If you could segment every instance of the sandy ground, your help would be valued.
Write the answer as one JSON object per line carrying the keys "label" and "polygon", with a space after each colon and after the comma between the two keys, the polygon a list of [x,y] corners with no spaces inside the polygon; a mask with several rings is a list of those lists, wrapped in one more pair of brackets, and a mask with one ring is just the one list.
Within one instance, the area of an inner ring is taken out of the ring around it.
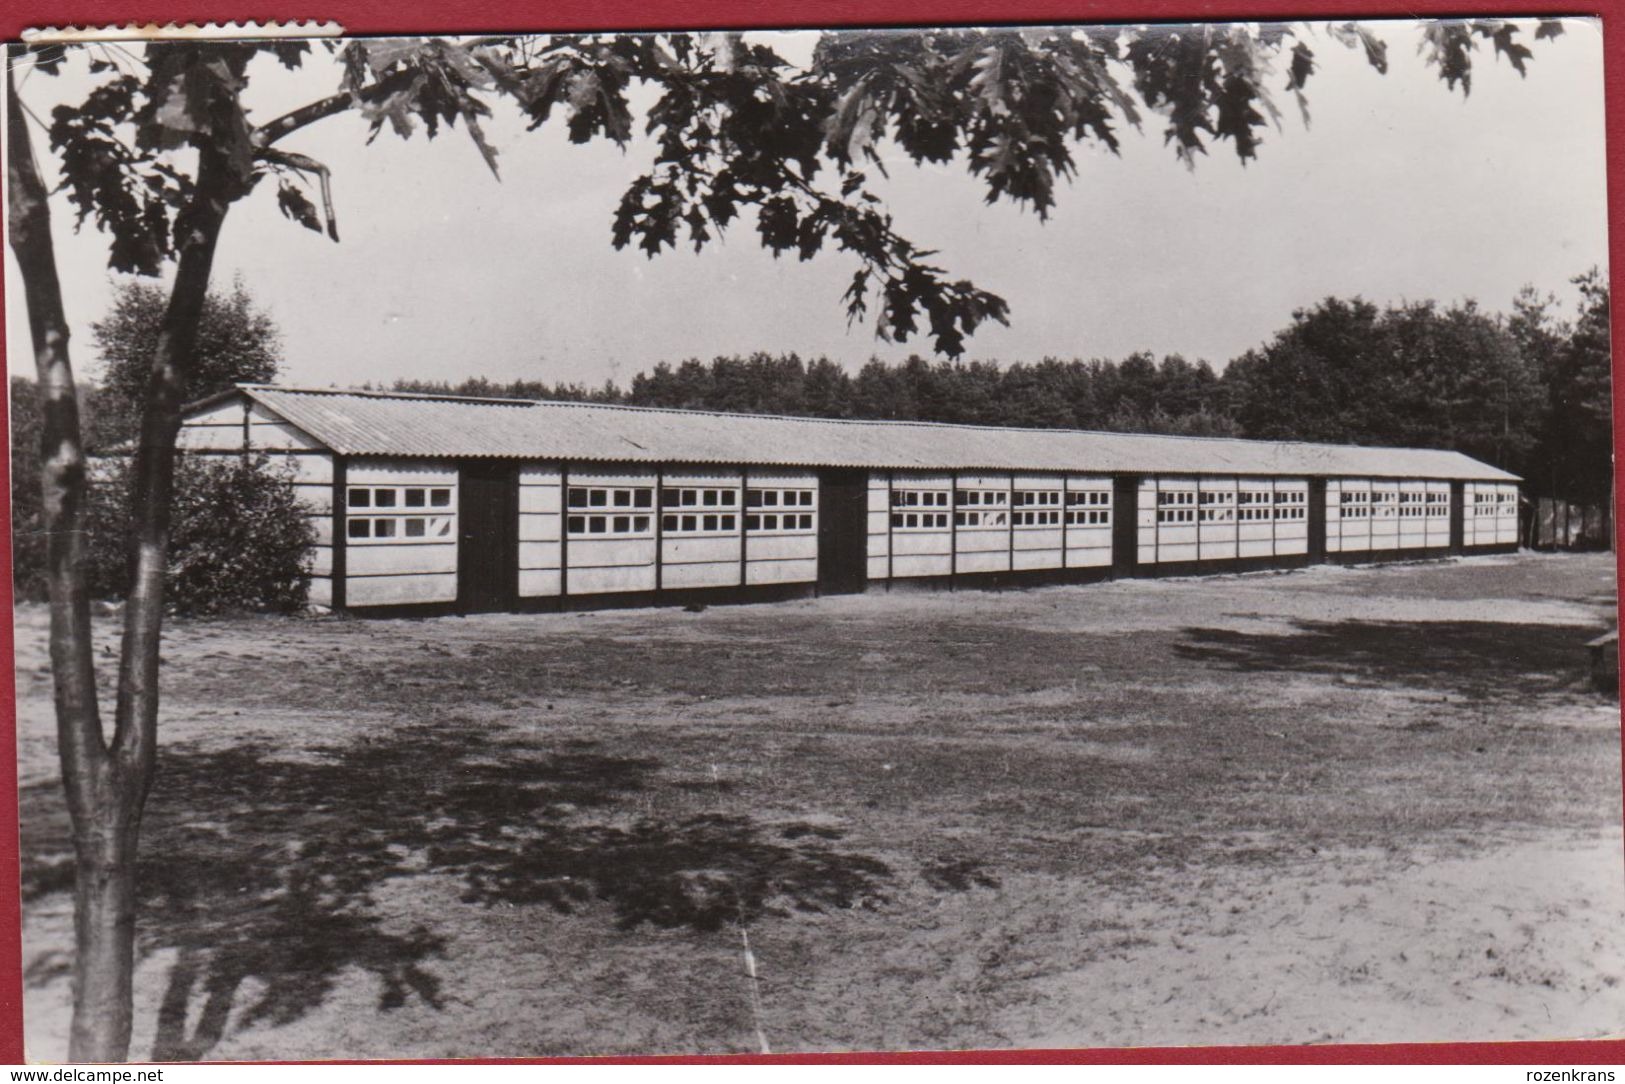
{"label": "sandy ground", "polygon": [[[1625,1033],[1625,866],[1621,866],[1619,706],[1585,688],[1583,642],[1610,622],[1615,584],[1606,557],[1522,557],[992,593],[875,595],[726,609],[378,622],[255,619],[174,623],[166,639],[164,757],[148,820],[134,1054],[159,1058],[414,1057],[720,1051],[879,1049],[1476,1040],[1604,1036]],[[17,612],[25,901],[26,1031],[31,1057],[53,1059],[65,1051],[71,874],[51,734],[41,612]],[[742,960],[745,935],[759,963],[758,1013]]]}

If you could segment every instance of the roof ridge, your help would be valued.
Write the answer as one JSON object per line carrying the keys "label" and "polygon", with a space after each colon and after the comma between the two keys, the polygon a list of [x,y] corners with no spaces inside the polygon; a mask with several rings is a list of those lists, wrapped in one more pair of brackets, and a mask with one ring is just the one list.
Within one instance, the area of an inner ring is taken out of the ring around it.
{"label": "roof ridge", "polygon": [[482,397],[457,395],[452,393],[424,393],[374,389],[298,387],[266,383],[237,382],[234,388],[247,392],[265,391],[298,394],[348,396],[475,403],[480,404],[514,406],[532,406],[551,401],[502,397]]}
{"label": "roof ridge", "polygon": [[1073,434],[1168,441],[1176,440],[1222,444],[1237,444],[1400,452],[1433,451],[1462,455],[1457,449],[1439,448],[1428,449],[1394,445],[1368,445],[1301,440],[1275,440],[1260,438],[1087,429],[1072,427],[1019,426],[904,419],[846,418],[717,410],[713,408],[668,407],[569,400],[465,396],[448,393],[423,393],[373,389],[317,388],[258,383],[240,383],[235,386],[245,391],[265,391],[301,394],[451,402],[503,406],[543,406],[708,417],[745,418],[818,424],[908,427],[1002,433]]}

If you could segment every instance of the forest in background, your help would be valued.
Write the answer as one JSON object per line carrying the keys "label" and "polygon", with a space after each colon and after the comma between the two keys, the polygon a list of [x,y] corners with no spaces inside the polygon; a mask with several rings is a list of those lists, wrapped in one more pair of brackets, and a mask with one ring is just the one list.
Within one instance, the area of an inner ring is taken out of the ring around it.
{"label": "forest in background", "polygon": [[934,361],[915,356],[895,365],[872,359],[854,374],[832,359],[766,353],[658,363],[623,387],[612,382],[596,388],[539,381],[396,381],[389,390],[499,398],[555,399],[659,407],[837,418],[905,420],[1455,449],[1525,477],[1528,491],[1583,504],[1607,504],[1612,478],[1611,393],[1607,280],[1595,269],[1575,278],[1581,296],[1577,313],[1564,313],[1552,297],[1526,287],[1507,313],[1489,312],[1470,301],[1446,307],[1430,301],[1380,306],[1364,300],[1331,298],[1293,314],[1291,324],[1217,371],[1207,362],[1140,352],[1119,361],[1046,358],[1034,362]]}

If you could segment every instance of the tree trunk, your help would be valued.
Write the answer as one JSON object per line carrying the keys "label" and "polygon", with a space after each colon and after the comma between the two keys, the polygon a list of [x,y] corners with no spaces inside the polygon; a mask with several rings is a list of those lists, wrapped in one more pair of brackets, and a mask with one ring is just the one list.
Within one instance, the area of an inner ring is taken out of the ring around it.
{"label": "tree trunk", "polygon": [[72,823],[76,859],[74,1001],[69,1058],[77,1062],[121,1061],[128,1057],[132,1019],[137,841],[144,802],[151,784],[156,749],[159,657],[180,398],[197,334],[219,231],[234,191],[219,155],[206,151],[200,156],[197,199],[186,211],[177,275],[157,347],[144,403],[131,515],[131,573],[111,746],[104,738],[97,700],[88,593],[83,568],[86,464],[68,346],[69,334],[50,234],[48,193],[38,169],[11,72],[22,57],[14,52],[7,74],[8,177],[11,244],[22,272],[44,420],[41,455],[43,517],[48,543],[47,571],[51,610],[50,642],[62,774]]}
{"label": "tree trunk", "polygon": [[128,591],[111,753],[126,772],[130,790],[119,797],[131,805],[132,831],[137,828],[155,756],[164,589],[172,509],[173,486],[182,392],[191,363],[219,233],[229,203],[223,166],[217,154],[205,150],[200,156],[197,197],[186,213],[175,282],[159,334],[143,402],[139,443],[133,456],[129,547],[131,576]]}
{"label": "tree trunk", "polygon": [[75,386],[68,347],[69,333],[54,259],[46,188],[32,154],[30,134],[17,97],[13,73],[24,54],[14,48],[7,69],[8,209],[11,242],[22,276],[34,352],[43,419],[40,466],[44,530],[47,536],[47,580],[50,603],[50,647],[61,767],[72,824],[77,863],[76,906],[75,1017],[69,1056],[77,1060],[122,1060],[127,1053],[130,1026],[129,981],[133,912],[129,903],[130,871],[127,863],[106,860],[124,856],[120,847],[109,854],[109,833],[97,830],[109,804],[110,764],[97,703],[88,594],[83,568],[84,511],[87,481]]}

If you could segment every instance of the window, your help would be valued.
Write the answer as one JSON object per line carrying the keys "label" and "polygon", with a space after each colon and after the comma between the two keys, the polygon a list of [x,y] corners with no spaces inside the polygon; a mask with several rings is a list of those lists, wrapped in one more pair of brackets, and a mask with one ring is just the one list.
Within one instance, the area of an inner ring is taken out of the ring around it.
{"label": "window", "polygon": [[1060,525],[1061,519],[1061,511],[1051,509],[1017,511],[1012,513],[1014,526],[1019,527],[1043,527]]}
{"label": "window", "polygon": [[956,491],[955,499],[959,507],[1007,507],[1010,496],[1009,491],[1004,489],[973,489],[963,488]]}
{"label": "window", "polygon": [[1111,502],[1111,490],[1071,490],[1066,495],[1066,501],[1069,506],[1080,506],[1109,507]]}
{"label": "window", "polygon": [[[948,508],[950,493],[946,490],[899,489],[894,488],[892,492],[892,508]],[[946,525],[946,516],[944,516],[944,525]]]}
{"label": "window", "polygon": [[1066,524],[1070,526],[1109,526],[1111,513],[1108,509],[1098,508],[1083,508],[1081,509],[1069,509],[1066,513]]}
{"label": "window", "polygon": [[668,513],[662,515],[661,525],[663,534],[694,535],[724,535],[737,533],[739,518],[736,513]]}
{"label": "window", "polygon": [[1307,489],[1276,489],[1275,494],[1275,520],[1280,521],[1296,521],[1305,519],[1307,511]]}
{"label": "window", "polygon": [[571,486],[568,492],[567,507],[571,509],[632,508],[647,509],[652,505],[653,490],[647,487],[637,488]]}
{"label": "window", "polygon": [[1060,491],[1052,490],[1036,490],[1032,491],[1018,491],[1013,494],[1015,507],[1051,506],[1056,508],[1062,503]]}
{"label": "window", "polygon": [[1197,511],[1196,507],[1198,494],[1195,490],[1160,490],[1158,496],[1157,523],[1174,525],[1193,523],[1197,522]]}
{"label": "window", "polygon": [[960,510],[955,512],[954,519],[956,527],[983,528],[1005,528],[1008,524],[1007,520],[1008,514],[1003,511]]}
{"label": "window", "polygon": [[[891,518],[891,525],[893,530],[943,530],[949,528],[949,517],[947,512],[903,512],[893,511]],[[943,492],[939,495],[946,500],[947,493]]]}
{"label": "window", "polygon": [[1228,490],[1202,491],[1198,494],[1199,512],[1198,521],[1204,523],[1228,523],[1236,521],[1236,505],[1237,492]]}
{"label": "window", "polygon": [[795,531],[809,531],[813,529],[814,521],[812,513],[770,513],[768,514],[746,514],[744,521],[746,531],[750,533],[781,533]]}
{"label": "window", "polygon": [[661,503],[662,509],[713,508],[735,508],[738,500],[738,490],[730,487],[686,487],[682,488],[667,488],[662,491]]}
{"label": "window", "polygon": [[[392,542],[401,540],[420,543],[447,542],[454,540],[454,516],[448,512],[443,514],[424,514],[427,509],[451,509],[452,489],[448,487],[394,486],[347,486],[345,538],[355,542]],[[415,514],[403,516],[402,509],[417,510]]]}
{"label": "window", "polygon": [[[773,489],[751,488],[746,491],[746,508],[771,510],[802,508],[811,509],[815,503],[814,489]],[[745,516],[746,531],[796,530],[812,529],[813,523],[811,511],[792,515]]]}
{"label": "window", "polygon": [[567,517],[567,532],[571,537],[617,535],[645,535],[651,530],[652,518],[647,515],[593,515],[572,515]]}
{"label": "window", "polygon": [[452,537],[452,519],[447,516],[423,516],[401,517],[367,516],[350,518],[347,527],[347,538],[354,540],[390,540],[398,538],[421,541],[449,541]]}
{"label": "window", "polygon": [[570,513],[566,518],[566,532],[569,537],[633,536],[647,534],[653,528],[650,514],[627,514],[628,510],[649,509],[653,501],[653,490],[649,487],[615,486],[570,486],[565,503]]}

